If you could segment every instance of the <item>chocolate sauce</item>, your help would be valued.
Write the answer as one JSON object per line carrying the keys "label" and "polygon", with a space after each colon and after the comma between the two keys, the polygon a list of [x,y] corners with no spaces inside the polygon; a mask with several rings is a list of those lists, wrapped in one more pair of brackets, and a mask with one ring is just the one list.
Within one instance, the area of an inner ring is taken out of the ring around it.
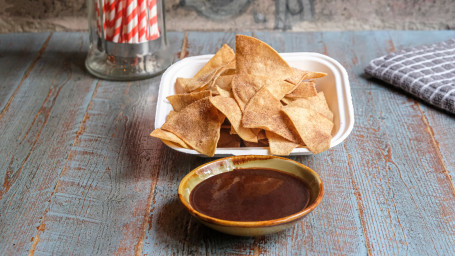
{"label": "chocolate sauce", "polygon": [[209,216],[225,220],[242,221],[259,221],[276,219],[291,215],[300,211],[307,207],[310,199],[310,190],[307,184],[295,176],[277,170],[267,169],[252,168],[250,169],[238,169],[213,176],[198,184],[192,191],[190,195],[190,203],[196,210]]}

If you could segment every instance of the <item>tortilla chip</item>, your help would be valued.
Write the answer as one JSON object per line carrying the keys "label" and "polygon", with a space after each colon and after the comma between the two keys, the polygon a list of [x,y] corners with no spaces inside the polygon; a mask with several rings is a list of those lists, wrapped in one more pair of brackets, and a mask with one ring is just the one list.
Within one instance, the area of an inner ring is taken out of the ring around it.
{"label": "tortilla chip", "polygon": [[310,78],[304,78],[309,75],[305,72],[289,66],[274,49],[265,43],[255,38],[243,35],[236,35],[236,74],[248,74],[258,76],[267,76],[276,80],[285,80],[295,85],[299,84],[302,80]]}
{"label": "tortilla chip", "polygon": [[231,83],[234,76],[235,75],[223,75],[217,78],[214,84],[214,85],[219,95],[226,97],[234,98],[234,96],[232,92],[232,87]]}
{"label": "tortilla chip", "polygon": [[304,99],[297,99],[288,104],[288,105],[299,107],[309,108],[321,114],[328,119],[333,122],[333,114],[329,108],[327,103],[323,92],[320,92],[315,96]]}
{"label": "tortilla chip", "polygon": [[284,97],[281,101],[283,105],[287,105],[296,100],[292,98],[290,98]]}
{"label": "tortilla chip", "polygon": [[265,131],[266,135],[268,139],[270,149],[270,153],[274,155],[281,155],[286,156],[290,154],[294,148],[298,147],[300,145],[298,144],[285,139],[282,137],[272,132],[268,131]]}
{"label": "tortilla chip", "polygon": [[[230,47],[226,44],[224,44],[215,54],[198,72],[194,77],[199,77],[214,70],[217,70],[222,67],[232,62],[235,58],[235,54],[232,48]],[[235,62],[233,67],[234,69],[235,67]]]}
{"label": "tortilla chip", "polygon": [[283,73],[287,78],[292,71],[290,67],[272,47],[257,39],[249,36],[241,35],[236,35],[236,70],[237,74],[247,74],[263,76],[270,76],[277,79],[283,77]]}
{"label": "tortilla chip", "polygon": [[327,75],[326,73],[320,72],[314,72],[303,70],[296,68],[290,68],[292,69],[292,73],[289,77],[284,80],[287,80],[289,82],[297,85],[301,83],[312,79],[321,78]]}
{"label": "tortilla chip", "polygon": [[267,139],[266,132],[265,134],[265,130],[260,130],[257,135],[258,140],[262,140]]}
{"label": "tortilla chip", "polygon": [[330,148],[331,137],[331,131],[333,128],[333,123],[328,119],[314,110],[313,109],[299,106],[293,106],[294,101],[293,103],[283,107],[283,111],[290,119],[298,131],[299,135],[308,148],[312,153],[317,154],[322,152]]}
{"label": "tortilla chip", "polygon": [[227,75],[231,75],[235,73],[235,60],[232,60],[231,62],[217,70],[215,74],[212,78],[210,82],[206,85],[197,89],[198,91],[203,90],[208,90],[212,92],[212,95],[219,95],[216,84],[217,84],[217,80],[222,76]]}
{"label": "tortilla chip", "polygon": [[159,129],[155,129],[150,135],[150,136],[155,137],[160,139],[164,142],[165,141],[167,141],[171,143],[171,145],[184,148],[189,148],[189,147],[186,143],[173,133]]}
{"label": "tortilla chip", "polygon": [[290,83],[283,80],[278,80],[265,76],[241,75],[236,75],[233,79],[232,86],[232,90],[234,97],[242,110],[246,104],[262,87],[267,87],[268,89],[276,99],[281,100],[285,95],[294,90],[296,86]]}
{"label": "tortilla chip", "polygon": [[[260,88],[257,88],[255,82],[254,84],[248,75],[235,75],[232,80],[231,84],[232,88],[232,92],[235,99],[241,109],[243,110],[248,102],[256,93]],[[253,77],[255,76],[250,76]]]}
{"label": "tortilla chip", "polygon": [[190,104],[200,99],[207,97],[211,95],[210,91],[200,91],[202,92],[197,92],[181,94],[177,94],[166,97],[166,98],[170,103],[175,111],[178,112]]}
{"label": "tortilla chip", "polygon": [[324,92],[320,91],[316,96],[308,98],[307,99],[311,104],[313,109],[315,110],[333,122],[333,113],[330,109],[328,105],[325,97]]}
{"label": "tortilla chip", "polygon": [[258,128],[271,131],[295,143],[300,143],[300,139],[293,127],[293,125],[285,114],[281,111],[282,105],[269,91],[265,86],[254,95],[245,107],[242,120],[243,126],[247,128]]}
{"label": "tortilla chip", "polygon": [[216,69],[212,71],[203,75],[199,77],[189,78],[178,78],[176,79],[175,88],[176,93],[180,93],[179,94],[192,92],[196,90],[204,87],[208,85],[208,83],[212,80],[216,73]]}
{"label": "tortilla chip", "polygon": [[317,91],[315,86],[316,84],[314,80],[309,80],[311,81],[304,81],[298,84],[296,88],[294,90],[284,96],[287,98],[306,98],[310,97],[315,96],[317,95]]}
{"label": "tortilla chip", "polygon": [[211,96],[210,101],[217,109],[223,113],[230,122],[236,134],[238,134],[243,140],[253,142],[257,142],[257,137],[250,129],[242,127],[241,125],[242,113],[239,107],[234,99],[221,96],[217,96],[212,98]]}
{"label": "tortilla chip", "polygon": [[268,140],[266,139],[264,140],[259,140],[257,143],[244,141],[243,142],[246,148],[247,147],[268,147],[269,145]]}
{"label": "tortilla chip", "polygon": [[179,112],[172,114],[160,129],[174,133],[176,135],[192,148],[201,153],[210,156],[214,155],[220,135],[220,127],[224,120],[224,115],[217,110],[210,102],[209,97],[206,97],[190,104]]}
{"label": "tortilla chip", "polygon": [[190,92],[206,87],[220,71],[224,67],[235,68],[235,54],[233,50],[229,46],[225,44],[196,74],[193,78],[177,78],[175,85],[175,90],[177,93]]}
{"label": "tortilla chip", "polygon": [[169,147],[182,148],[180,145],[170,141],[164,140],[166,139],[161,139],[162,142]]}
{"label": "tortilla chip", "polygon": [[221,129],[220,134],[220,138],[218,142],[217,147],[221,148],[236,147],[240,147],[241,143],[241,139],[238,135],[230,134],[229,130],[223,129]]}

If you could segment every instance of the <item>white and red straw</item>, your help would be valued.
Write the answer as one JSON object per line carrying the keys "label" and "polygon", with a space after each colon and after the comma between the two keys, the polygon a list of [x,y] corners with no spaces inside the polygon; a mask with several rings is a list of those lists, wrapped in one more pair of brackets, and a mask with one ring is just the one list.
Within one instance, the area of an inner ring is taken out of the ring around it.
{"label": "white and red straw", "polygon": [[95,9],[97,20],[97,27],[99,36],[104,38],[105,40],[117,43],[141,43],[159,38],[160,34],[158,26],[156,0],[96,0]]}

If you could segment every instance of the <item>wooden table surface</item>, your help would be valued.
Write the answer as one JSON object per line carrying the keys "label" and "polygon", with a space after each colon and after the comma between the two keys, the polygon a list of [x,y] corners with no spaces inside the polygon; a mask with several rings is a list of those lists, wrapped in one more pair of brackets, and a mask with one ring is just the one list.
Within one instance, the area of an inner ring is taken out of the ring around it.
{"label": "wooden table surface", "polygon": [[[455,37],[455,31],[364,31],[360,32],[261,32],[249,33],[266,42],[280,52],[315,51],[337,59],[348,70],[355,115],[355,126],[350,136],[341,144],[319,155],[290,157],[316,170],[324,182],[325,194],[321,204],[310,214],[292,228],[280,233],[263,237],[241,238],[222,234],[204,227],[187,213],[176,197],[179,181],[192,169],[211,160],[175,152],[148,135],[154,128],[155,108],[160,77],[134,82],[117,82],[98,80],[87,73],[83,66],[88,46],[88,33],[0,34],[0,255],[263,255],[455,255],[455,116],[431,107],[384,83],[369,78],[362,72],[371,59],[405,47],[440,41]],[[176,61],[187,56],[214,53],[223,43],[235,46],[235,33],[213,32],[167,33]]]}

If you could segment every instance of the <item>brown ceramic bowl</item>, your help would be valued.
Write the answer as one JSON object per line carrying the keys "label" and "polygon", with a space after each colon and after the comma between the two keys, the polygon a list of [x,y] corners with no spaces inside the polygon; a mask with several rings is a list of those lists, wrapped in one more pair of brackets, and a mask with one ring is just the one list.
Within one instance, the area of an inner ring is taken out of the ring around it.
{"label": "brown ceramic bowl", "polygon": [[[313,210],[321,202],[324,192],[323,184],[318,175],[308,167],[295,161],[281,157],[271,156],[261,156],[250,155],[246,156],[235,156],[219,159],[200,166],[193,170],[184,177],[180,183],[178,190],[179,199],[191,214],[206,226],[221,232],[233,235],[246,236],[257,236],[269,234],[281,231],[293,225]],[[263,221],[232,221],[215,218],[204,214],[194,209],[190,203],[190,193],[198,184],[208,178],[221,173],[231,171],[236,168],[238,169],[247,168],[262,168],[273,169],[292,174],[303,180],[310,187],[310,200],[308,206],[304,209],[294,214],[282,218]]]}

